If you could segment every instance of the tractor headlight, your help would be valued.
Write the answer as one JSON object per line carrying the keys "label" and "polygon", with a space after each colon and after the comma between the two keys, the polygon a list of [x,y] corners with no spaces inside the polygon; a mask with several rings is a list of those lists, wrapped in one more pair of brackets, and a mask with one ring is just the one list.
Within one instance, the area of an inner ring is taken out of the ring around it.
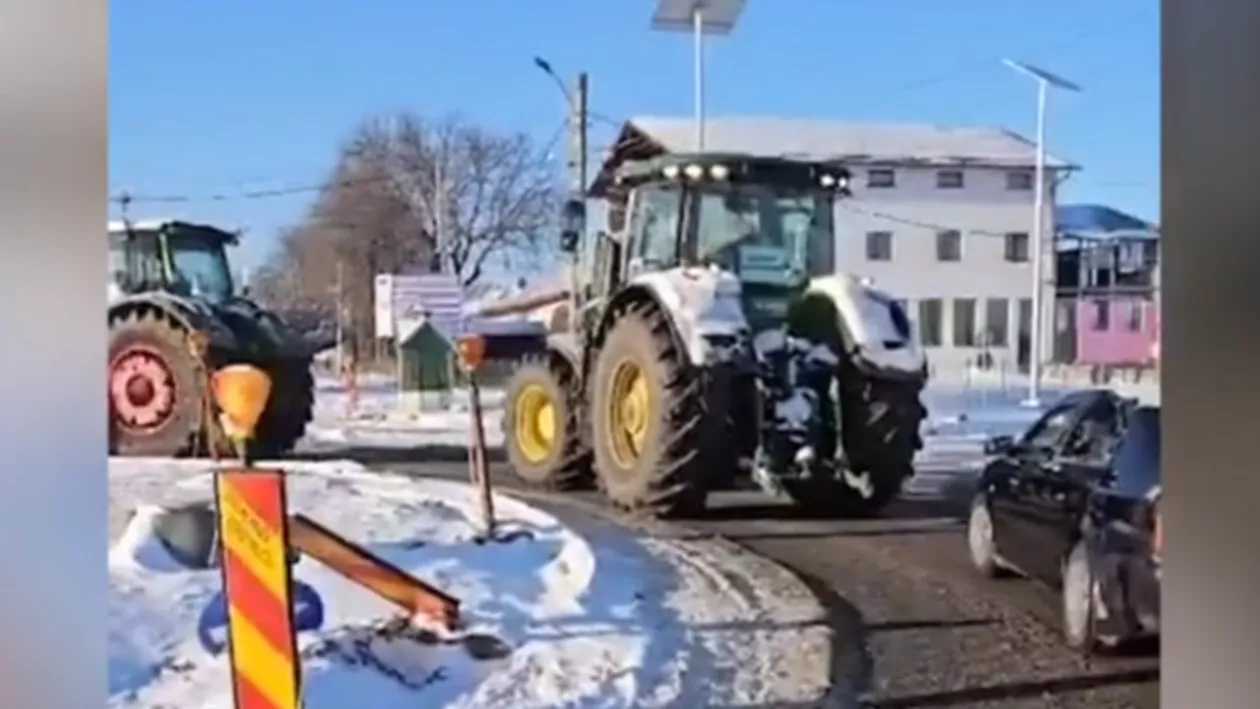
{"label": "tractor headlight", "polygon": [[823,174],[820,179],[820,184],[825,188],[833,188],[836,184],[836,177],[830,174]]}
{"label": "tractor headlight", "polygon": [[686,177],[693,180],[698,180],[703,176],[704,172],[703,168],[697,164],[690,164],[683,170]]}
{"label": "tractor headlight", "polygon": [[680,170],[677,165],[667,165],[662,170],[663,175],[668,179],[675,179],[678,177]]}
{"label": "tractor headlight", "polygon": [[710,166],[710,175],[714,180],[723,181],[729,177],[730,173],[730,169],[726,165],[718,164]]}

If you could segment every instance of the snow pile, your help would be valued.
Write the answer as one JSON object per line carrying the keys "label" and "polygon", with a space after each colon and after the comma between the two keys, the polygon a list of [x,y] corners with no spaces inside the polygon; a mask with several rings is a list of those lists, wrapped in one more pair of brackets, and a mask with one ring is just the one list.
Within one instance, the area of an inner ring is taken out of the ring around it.
{"label": "snow pile", "polygon": [[[384,448],[465,447],[470,441],[470,403],[468,390],[462,389],[422,396],[401,394],[392,379],[379,376],[359,384],[357,400],[351,408],[348,394],[339,382],[319,379],[313,419],[307,426],[304,447],[309,450],[352,447]],[[499,447],[502,443],[501,421],[504,393],[497,389],[484,389],[481,396],[488,445]]]}
{"label": "snow pile", "polygon": [[[296,579],[313,587],[322,598],[326,617],[322,629],[300,634],[306,707],[479,707],[785,705],[813,701],[827,689],[830,638],[820,606],[804,586],[775,564],[712,542],[646,538],[594,521],[571,525],[513,498],[496,496],[496,510],[510,541],[476,544],[479,518],[472,489],[459,483],[381,476],[349,463],[292,464],[288,484],[290,505],[413,574],[459,598],[467,634],[447,639],[392,622],[393,607],[309,558],[295,566]],[[195,638],[199,615],[220,586],[218,571],[184,569],[154,536],[155,520],[167,509],[209,496],[212,487],[206,463],[197,461],[111,460],[111,499],[115,544],[110,556],[109,707],[231,707],[227,660],[206,653]]]}

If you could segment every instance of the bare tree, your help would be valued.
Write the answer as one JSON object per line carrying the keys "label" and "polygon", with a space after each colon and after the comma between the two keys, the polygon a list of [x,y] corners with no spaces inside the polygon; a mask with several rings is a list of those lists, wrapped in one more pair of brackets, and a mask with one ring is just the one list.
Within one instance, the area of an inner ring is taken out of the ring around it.
{"label": "bare tree", "polygon": [[552,239],[560,196],[558,181],[546,154],[536,150],[531,140],[523,134],[499,135],[454,117],[432,124],[406,113],[391,121],[382,141],[376,125],[376,141],[361,141],[362,155],[381,161],[391,188],[420,216],[422,237],[429,242],[436,257],[450,266],[466,287],[483,278],[489,258],[513,254],[555,254]]}
{"label": "bare tree", "polygon": [[555,227],[560,195],[558,176],[526,135],[502,135],[452,116],[434,123],[411,113],[365,120],[341,148],[330,178],[302,221],[283,235],[272,259],[258,279],[260,297],[306,309],[333,308],[333,287],[340,262],[344,301],[350,315],[348,327],[361,347],[371,341],[373,280],[378,273],[429,272],[446,265],[467,288],[484,278],[492,259],[511,259],[520,264],[555,258]]}

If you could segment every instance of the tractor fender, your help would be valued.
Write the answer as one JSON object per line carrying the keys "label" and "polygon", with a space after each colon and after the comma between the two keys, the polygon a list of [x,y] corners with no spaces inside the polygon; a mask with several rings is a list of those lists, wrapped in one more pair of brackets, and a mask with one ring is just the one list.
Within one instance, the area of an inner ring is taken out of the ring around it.
{"label": "tractor fender", "polygon": [[793,307],[793,327],[814,339],[827,342],[844,350],[836,353],[845,355],[861,370],[874,376],[899,379],[920,379],[926,377],[926,358],[903,312],[900,324],[894,314],[894,298],[849,274],[830,274],[811,279],[801,297]]}
{"label": "tractor fender", "polygon": [[574,373],[580,373],[582,369],[582,353],[578,337],[572,332],[552,332],[546,336],[546,347],[549,352],[565,361]]}
{"label": "tractor fender", "polygon": [[706,366],[724,358],[729,347],[743,341],[748,335],[749,328],[741,303],[741,284],[733,274],[718,269],[702,267],[677,267],[668,270],[641,274],[633,277],[623,289],[616,294],[605,310],[599,329],[600,340],[611,324],[610,320],[622,305],[646,298],[658,306],[669,322],[675,336],[693,365]]}
{"label": "tractor fender", "polygon": [[210,347],[214,349],[235,349],[237,342],[234,333],[207,307],[200,303],[161,291],[130,295],[112,300],[108,309],[108,322],[134,313],[151,312],[158,312],[172,320],[188,333],[199,332],[207,336]]}

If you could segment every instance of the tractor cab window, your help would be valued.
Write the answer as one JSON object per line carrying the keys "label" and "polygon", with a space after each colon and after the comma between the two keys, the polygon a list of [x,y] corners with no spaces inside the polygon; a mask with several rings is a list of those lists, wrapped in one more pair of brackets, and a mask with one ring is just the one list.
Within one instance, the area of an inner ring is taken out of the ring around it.
{"label": "tractor cab window", "polygon": [[833,243],[832,234],[831,199],[821,191],[783,191],[764,185],[710,185],[697,189],[695,239],[697,260],[703,263],[714,263],[738,273],[744,281],[793,284],[809,275],[829,272],[832,268]]}
{"label": "tractor cab window", "polygon": [[168,233],[167,241],[170,251],[175,290],[182,293],[214,302],[221,302],[231,297],[233,293],[232,279],[222,240],[191,231],[177,230]]}
{"label": "tractor cab window", "polygon": [[653,185],[640,187],[633,196],[629,228],[630,237],[633,241],[629,257],[646,265],[671,266],[677,262],[679,226],[682,214],[682,191],[676,187],[660,185]]}
{"label": "tractor cab window", "polygon": [[164,271],[159,239],[157,233],[150,231],[137,231],[130,234],[123,232],[116,232],[109,234],[109,277],[112,284],[125,293],[160,287],[164,282]]}

